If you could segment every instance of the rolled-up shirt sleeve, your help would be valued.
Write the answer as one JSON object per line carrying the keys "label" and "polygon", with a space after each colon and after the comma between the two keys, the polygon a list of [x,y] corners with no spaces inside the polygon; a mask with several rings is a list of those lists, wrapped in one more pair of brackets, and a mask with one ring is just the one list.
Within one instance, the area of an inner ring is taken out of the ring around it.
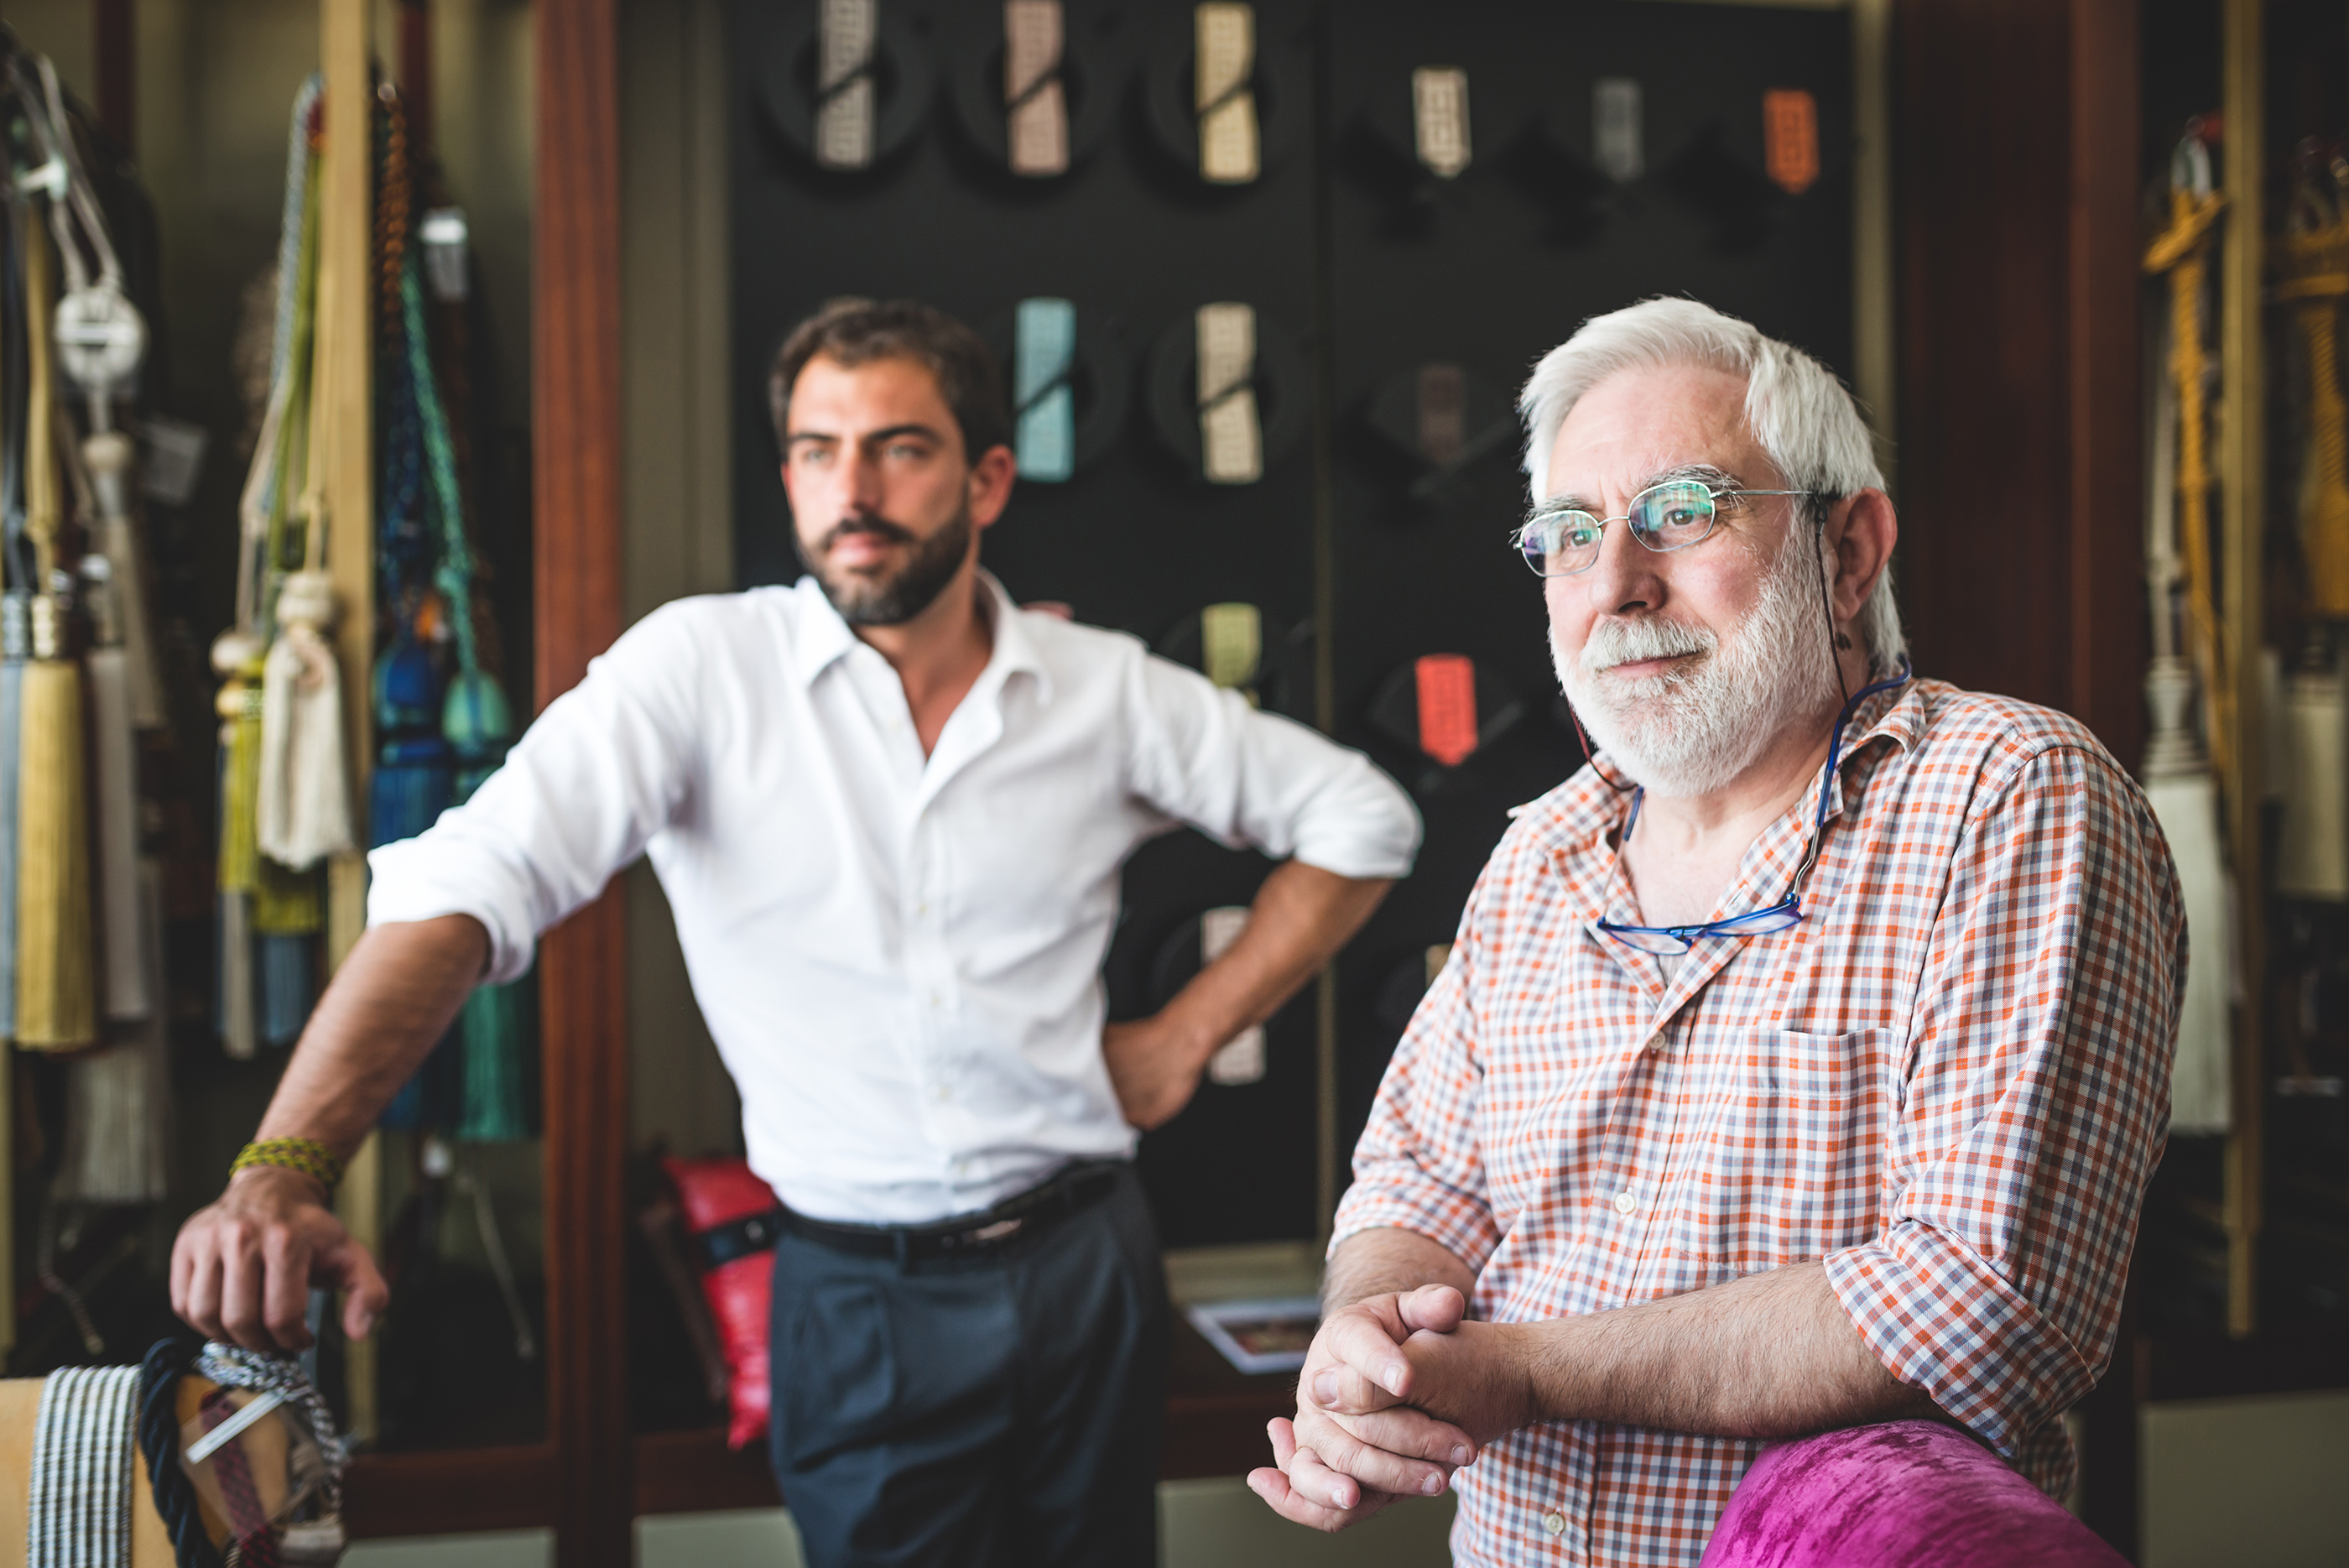
{"label": "rolled-up shirt sleeve", "polygon": [[2168,849],[2142,797],[2101,753],[2059,746],[2025,758],[1979,794],[1930,940],[1888,1168],[1887,1227],[1873,1241],[1827,1256],[1825,1266],[1843,1307],[1880,1361],[2013,1460],[2051,1438],[2051,1423],[2088,1391],[2110,1356],[2142,1191],[2161,1150],[2185,959],[2182,910]]}
{"label": "rolled-up shirt sleeve", "polygon": [[1198,673],[1154,655],[1134,659],[1127,708],[1134,717],[1131,776],[1135,793],[1157,809],[1228,846],[1250,845],[1278,859],[1292,857],[1338,875],[1359,878],[1400,878],[1411,870],[1421,838],[1421,820],[1407,794],[1368,759],[1287,718],[1258,711],[1236,691],[1217,688]]}
{"label": "rolled-up shirt sleeve", "polygon": [[1341,1199],[1333,1223],[1330,1251],[1356,1234],[1376,1229],[1399,1229],[1423,1236],[1456,1255],[1472,1272],[1480,1272],[1501,1241],[1501,1228],[1492,1208],[1475,1126],[1485,1075],[1476,1034],[1477,924],[1483,885],[1481,878],[1444,967],[1421,1002],[1387,1067],[1353,1159],[1354,1182]]}
{"label": "rolled-up shirt sleeve", "polygon": [[528,970],[537,935],[595,898],[613,875],[628,865],[689,798],[694,765],[697,648],[687,618],[671,608],[654,612],[591,664],[582,683],[550,704],[466,804],[445,812],[427,832],[370,852],[369,925],[465,914],[481,921],[491,940],[487,982],[510,982]]}

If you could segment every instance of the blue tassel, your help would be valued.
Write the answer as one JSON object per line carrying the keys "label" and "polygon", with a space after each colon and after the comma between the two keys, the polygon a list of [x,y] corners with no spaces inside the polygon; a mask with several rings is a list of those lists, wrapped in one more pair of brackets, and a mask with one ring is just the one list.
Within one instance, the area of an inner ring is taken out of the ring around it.
{"label": "blue tassel", "polygon": [[370,848],[416,836],[429,828],[451,802],[452,781],[448,745],[435,735],[391,741],[384,744],[371,786]]}
{"label": "blue tassel", "polygon": [[440,680],[429,647],[411,637],[403,624],[392,647],[378,659],[373,680],[376,722],[380,732],[387,732],[433,727],[440,718]]}
{"label": "blue tassel", "polygon": [[474,668],[462,670],[450,680],[442,711],[442,732],[456,757],[453,794],[455,804],[461,805],[501,763],[514,731],[511,703],[495,677]]}
{"label": "blue tassel", "polygon": [[305,934],[263,933],[256,938],[260,984],[259,1034],[264,1044],[278,1047],[289,1046],[297,1040],[313,1007],[312,939]]}

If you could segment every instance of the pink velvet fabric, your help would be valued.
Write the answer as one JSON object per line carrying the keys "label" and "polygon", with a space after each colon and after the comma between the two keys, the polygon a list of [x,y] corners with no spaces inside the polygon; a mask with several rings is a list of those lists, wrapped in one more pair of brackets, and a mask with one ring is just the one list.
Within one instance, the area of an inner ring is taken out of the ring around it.
{"label": "pink velvet fabric", "polygon": [[1965,1433],[1936,1421],[1907,1420],[1830,1432],[1766,1449],[1741,1481],[1711,1541],[1701,1568],[2127,1568],[2126,1560],[2063,1508]]}

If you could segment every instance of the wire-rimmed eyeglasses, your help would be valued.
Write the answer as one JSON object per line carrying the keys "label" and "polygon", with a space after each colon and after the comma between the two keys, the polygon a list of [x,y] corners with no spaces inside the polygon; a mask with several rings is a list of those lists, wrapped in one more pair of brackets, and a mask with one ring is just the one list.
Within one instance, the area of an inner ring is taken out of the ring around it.
{"label": "wire-rimmed eyeglasses", "polygon": [[[1665,927],[1630,926],[1602,919],[1595,923],[1600,932],[1639,951],[1677,956],[1690,951],[1697,940],[1709,936],[1741,937],[1767,934],[1789,929],[1806,919],[1799,894],[1820,852],[1845,725],[1859,703],[1869,695],[1901,685],[1910,679],[1910,668],[1905,659],[1895,675],[1864,688],[1846,702],[1834,725],[1813,828],[1806,857],[1789,885],[1788,896],[1774,906],[1694,925]],[[1633,803],[1622,836],[1627,840],[1636,824],[1644,791]]]}
{"label": "wire-rimmed eyeglasses", "polygon": [[1649,549],[1660,553],[1682,549],[1703,541],[1715,529],[1720,512],[1747,497],[1814,495],[1813,492],[1791,490],[1748,490],[1727,485],[1716,487],[1697,480],[1671,480],[1651,486],[1633,497],[1625,515],[1605,518],[1578,508],[1537,509],[1511,537],[1531,570],[1544,577],[1577,575],[1590,568],[1598,558],[1606,525],[1625,521],[1636,539]]}

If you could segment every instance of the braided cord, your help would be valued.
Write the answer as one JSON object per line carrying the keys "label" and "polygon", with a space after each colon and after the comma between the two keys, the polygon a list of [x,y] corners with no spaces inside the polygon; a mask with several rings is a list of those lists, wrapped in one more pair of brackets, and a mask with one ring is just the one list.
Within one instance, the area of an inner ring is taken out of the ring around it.
{"label": "braided cord", "polygon": [[295,1361],[213,1341],[207,1343],[193,1363],[194,1372],[223,1386],[279,1393],[305,1417],[327,1470],[324,1490],[325,1512],[340,1512],[343,1476],[348,1461],[348,1450],[329,1407]]}
{"label": "braided cord", "polygon": [[146,1460],[153,1505],[173,1544],[178,1568],[220,1568],[222,1559],[202,1522],[194,1486],[179,1461],[180,1424],[176,1398],[180,1378],[188,1371],[198,1349],[192,1341],[174,1338],[159,1341],[150,1349],[140,1367],[137,1442]]}
{"label": "braided cord", "polygon": [[318,1179],[330,1192],[338,1185],[343,1174],[343,1165],[325,1144],[312,1139],[288,1137],[260,1140],[247,1144],[233,1162],[231,1175],[252,1167],[274,1167],[293,1169]]}
{"label": "braided cord", "polygon": [[407,336],[409,369],[425,456],[441,526],[442,557],[434,579],[449,601],[461,670],[470,673],[478,668],[471,597],[473,561],[463,523],[460,495],[450,433],[429,358],[429,342],[424,316],[418,259],[411,250],[401,275],[400,296]]}

